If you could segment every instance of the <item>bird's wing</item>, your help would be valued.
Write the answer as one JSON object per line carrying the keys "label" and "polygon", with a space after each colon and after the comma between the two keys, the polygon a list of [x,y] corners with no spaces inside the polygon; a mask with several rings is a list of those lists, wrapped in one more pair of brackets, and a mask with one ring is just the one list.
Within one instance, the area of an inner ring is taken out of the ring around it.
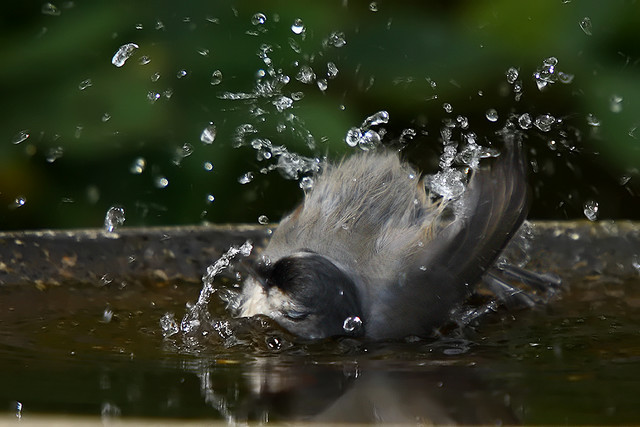
{"label": "bird's wing", "polygon": [[458,202],[459,207],[454,220],[424,244],[423,250],[417,252],[406,261],[397,285],[384,292],[370,316],[368,334],[377,338],[397,338],[409,335],[430,335],[433,329],[446,321],[453,307],[463,302],[482,275],[495,261],[499,254],[525,219],[528,211],[529,195],[526,179],[526,168],[519,135],[505,134],[505,148],[491,168],[475,171],[463,196]]}

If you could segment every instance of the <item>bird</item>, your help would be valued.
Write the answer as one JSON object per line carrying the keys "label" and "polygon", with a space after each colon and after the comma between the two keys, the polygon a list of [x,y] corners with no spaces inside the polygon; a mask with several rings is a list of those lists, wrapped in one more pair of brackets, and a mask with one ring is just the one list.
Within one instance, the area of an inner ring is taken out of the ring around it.
{"label": "bird", "polygon": [[504,136],[504,147],[498,157],[472,170],[464,191],[458,198],[446,199],[428,190],[424,176],[401,158],[397,150],[381,149],[350,155],[338,163],[326,165],[315,178],[315,183],[295,210],[282,219],[242,286],[237,304],[239,317],[266,316],[297,337],[310,340],[344,336],[375,340],[402,339],[408,337],[432,337],[471,294],[527,217],[530,197],[521,137],[514,133]]}

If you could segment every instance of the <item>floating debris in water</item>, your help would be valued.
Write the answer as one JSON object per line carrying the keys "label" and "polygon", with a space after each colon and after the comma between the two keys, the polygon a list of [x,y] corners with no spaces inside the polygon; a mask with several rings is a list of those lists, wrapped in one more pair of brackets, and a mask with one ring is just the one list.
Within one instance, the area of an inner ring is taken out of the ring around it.
{"label": "floating debris in water", "polygon": [[121,46],[112,58],[112,64],[118,67],[122,67],[125,63],[131,56],[135,50],[139,48],[138,44],[132,43],[128,43]]}
{"label": "floating debris in water", "polygon": [[125,222],[125,211],[123,207],[117,206],[111,206],[108,210],[105,216],[104,225],[106,231],[110,233],[114,231]]}

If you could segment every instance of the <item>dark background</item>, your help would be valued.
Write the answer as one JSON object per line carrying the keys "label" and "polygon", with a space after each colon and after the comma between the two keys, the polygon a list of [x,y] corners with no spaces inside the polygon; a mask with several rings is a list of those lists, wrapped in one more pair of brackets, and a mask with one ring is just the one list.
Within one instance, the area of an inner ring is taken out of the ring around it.
{"label": "dark background", "polygon": [[[531,219],[584,219],[584,203],[597,202],[599,218],[640,218],[640,4],[636,1],[535,1],[363,2],[342,0],[317,2],[147,1],[16,1],[4,3],[0,19],[0,229],[101,227],[109,206],[122,206],[126,212],[126,225],[167,225],[255,221],[264,214],[274,223],[303,196],[297,181],[283,178],[278,172],[259,173],[275,160],[259,160],[249,141],[261,137],[300,155],[337,158],[355,150],[345,144],[346,131],[377,111],[388,110],[387,139],[398,138],[407,127],[416,130],[417,136],[405,146],[406,156],[429,172],[435,172],[442,147],[440,132],[446,123],[464,115],[480,144],[500,146],[496,133],[514,116],[550,114],[562,121],[546,133],[535,128],[525,131],[534,196]],[[224,94],[252,93],[258,84],[275,80],[258,54],[266,46],[274,74],[291,77],[289,82],[274,93],[251,100],[225,99]],[[557,69],[574,76],[570,84],[556,82],[539,91],[532,74],[551,56],[558,58]],[[302,64],[312,67],[318,79],[327,79],[327,90],[295,80]],[[115,67],[110,60],[120,46],[132,42],[139,46],[122,68]],[[523,94],[518,101],[504,73],[511,67],[518,69]],[[272,102],[279,96],[300,92],[304,96],[280,112]],[[236,149],[234,135],[246,123],[258,130]],[[201,131],[212,121],[218,132],[212,145],[200,142]],[[343,32],[346,45],[337,48],[326,41],[332,32]],[[329,61],[340,70],[334,79],[326,78]],[[295,35],[290,26],[301,18],[305,31]],[[237,178],[250,171],[255,179],[242,186]],[[132,164],[143,158],[144,171],[132,173]],[[255,13],[265,14],[265,24],[252,24]],[[499,119],[492,123],[484,116],[493,107]],[[222,76],[219,84],[212,84],[212,74],[218,69]],[[169,183],[162,189],[156,182],[164,177]],[[453,112],[446,112],[443,103],[451,104]],[[591,27],[580,27],[586,16]],[[309,134],[316,148],[308,148]]]}

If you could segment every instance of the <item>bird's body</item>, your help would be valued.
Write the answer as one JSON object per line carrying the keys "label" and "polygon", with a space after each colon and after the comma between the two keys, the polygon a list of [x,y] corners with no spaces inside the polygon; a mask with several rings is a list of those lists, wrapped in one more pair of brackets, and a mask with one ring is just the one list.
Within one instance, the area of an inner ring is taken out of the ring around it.
{"label": "bird's body", "polygon": [[462,198],[450,203],[432,200],[418,173],[399,159],[397,153],[388,151],[363,153],[349,157],[337,166],[329,166],[317,178],[315,186],[306,196],[301,206],[282,220],[262,255],[263,261],[256,276],[245,281],[240,301],[241,316],[267,315],[298,336],[312,339],[338,335],[354,335],[374,339],[400,338],[411,335],[428,336],[449,318],[451,310],[463,302],[485,270],[489,268],[526,216],[527,198],[524,165],[518,141],[510,140],[505,151],[491,168],[475,171]]}

